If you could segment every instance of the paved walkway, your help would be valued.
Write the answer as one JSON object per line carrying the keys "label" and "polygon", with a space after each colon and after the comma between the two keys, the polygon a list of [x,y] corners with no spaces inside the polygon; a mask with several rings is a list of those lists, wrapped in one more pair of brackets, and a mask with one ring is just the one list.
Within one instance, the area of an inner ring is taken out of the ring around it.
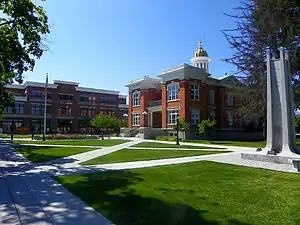
{"label": "paved walkway", "polygon": [[15,152],[13,149],[7,146],[0,146],[0,224],[19,225],[27,225],[31,224],[38,225],[86,225],[107,225],[112,223],[109,221],[69,192],[61,185],[49,177],[46,173],[39,171],[39,173],[30,172],[32,165],[23,157]]}

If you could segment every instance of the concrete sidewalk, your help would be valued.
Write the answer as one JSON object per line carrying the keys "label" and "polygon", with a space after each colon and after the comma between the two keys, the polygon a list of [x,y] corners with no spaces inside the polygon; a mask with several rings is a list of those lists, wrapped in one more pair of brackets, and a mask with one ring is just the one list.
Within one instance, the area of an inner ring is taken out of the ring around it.
{"label": "concrete sidewalk", "polygon": [[97,212],[65,189],[65,188],[50,177],[46,173],[39,171],[39,173],[27,172],[32,169],[32,164],[23,157],[15,152],[11,147],[7,146],[0,146],[0,224],[23,225],[36,225],[40,224],[51,225],[104,225],[113,224]]}

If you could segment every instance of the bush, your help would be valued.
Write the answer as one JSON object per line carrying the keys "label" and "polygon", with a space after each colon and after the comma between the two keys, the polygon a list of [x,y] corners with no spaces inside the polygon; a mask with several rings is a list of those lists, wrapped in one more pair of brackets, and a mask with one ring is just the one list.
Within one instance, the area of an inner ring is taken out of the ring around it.
{"label": "bush", "polygon": [[[89,135],[73,134],[66,134],[60,135],[62,134],[58,134],[52,135],[50,134],[46,136],[46,140],[69,140],[67,139],[77,140],[94,139],[98,139],[98,136],[94,135]],[[43,139],[42,136],[34,136],[35,140],[41,140]]]}

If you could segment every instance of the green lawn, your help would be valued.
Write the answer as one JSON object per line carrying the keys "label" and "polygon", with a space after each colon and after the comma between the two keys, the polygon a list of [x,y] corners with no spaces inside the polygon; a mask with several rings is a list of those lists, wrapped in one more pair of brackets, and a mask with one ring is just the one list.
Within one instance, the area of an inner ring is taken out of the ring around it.
{"label": "green lawn", "polygon": [[193,143],[206,144],[222,145],[229,146],[241,146],[246,147],[261,148],[265,147],[266,143],[265,141],[255,141],[251,142],[245,141],[211,141],[211,142],[207,140],[185,140],[185,142]]}
{"label": "green lawn", "polygon": [[208,147],[193,146],[185,145],[179,145],[163,143],[147,142],[144,142],[137,144],[131,147],[136,147],[153,148],[179,148],[196,149],[214,149],[216,148]]}
{"label": "green lawn", "polygon": [[138,161],[147,160],[162,159],[171,158],[184,157],[202,155],[215,154],[228,152],[230,151],[204,151],[200,150],[198,151],[192,150],[194,151],[182,150],[145,150],[127,149],[123,149],[113,153],[95,158],[85,162],[81,164],[84,165],[90,165],[99,164],[112,163],[125,162]]}
{"label": "green lawn", "polygon": [[[234,146],[250,147],[257,148],[264,148],[266,145],[266,141],[251,141],[253,142],[247,141],[213,141],[209,142],[208,140],[186,140],[185,142],[195,143],[204,144],[213,144],[217,145]],[[298,139],[297,138],[296,143],[300,148],[300,139]]]}
{"label": "green lawn", "polygon": [[17,141],[13,143],[30,144],[40,144],[59,145],[65,145],[84,146],[107,146],[105,147],[117,145],[128,142],[128,140],[114,139],[107,140],[107,139],[105,140],[49,140],[42,142],[44,141],[22,141],[24,142]]}
{"label": "green lawn", "polygon": [[25,145],[27,146],[23,146],[19,145],[21,146],[14,146],[13,148],[25,156],[26,158],[32,162],[44,162],[64,157],[81,153],[89,151],[95,150],[95,148],[91,148],[73,147],[55,147],[35,146],[31,146]]}
{"label": "green lawn", "polygon": [[100,173],[58,177],[57,180],[73,193],[110,220],[118,225],[219,225],[300,225],[300,191],[299,186],[300,178],[298,174],[276,172],[267,170],[210,162],[197,162],[186,164],[119,171],[109,171]]}

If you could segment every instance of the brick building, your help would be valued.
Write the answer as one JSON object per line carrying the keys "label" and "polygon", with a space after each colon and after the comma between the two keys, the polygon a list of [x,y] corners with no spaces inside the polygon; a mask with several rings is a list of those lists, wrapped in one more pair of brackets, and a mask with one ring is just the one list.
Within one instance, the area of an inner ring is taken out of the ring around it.
{"label": "brick building", "polygon": [[[126,103],[127,96],[119,95],[118,91],[98,89],[84,87],[80,87],[79,83],[55,80],[53,84],[48,84],[47,95],[47,132],[54,132],[70,133],[77,132],[90,132],[91,129],[89,121],[100,113],[112,115],[122,118],[124,114],[128,114],[128,106]],[[17,130],[23,130],[24,133],[28,132],[33,126],[36,132],[41,132],[43,129],[44,107],[44,97],[45,83],[33,82],[26,81],[23,85],[14,84],[7,86],[7,89],[12,92],[15,98],[15,109],[12,107],[6,107],[0,127],[1,131],[5,133],[10,132],[10,125],[14,122]]]}
{"label": "brick building", "polygon": [[130,81],[126,86],[129,88],[129,113],[128,117],[129,127],[133,129],[138,127],[159,128],[163,128],[171,133],[178,117],[183,119],[191,124],[191,136],[198,136],[197,127],[201,120],[207,119],[216,120],[218,129],[235,129],[241,127],[242,121],[237,111],[240,107],[240,103],[233,95],[231,91],[232,82],[237,80],[234,76],[227,76],[219,78],[214,78],[209,72],[209,64],[211,61],[207,53],[203,48],[201,42],[199,42],[199,47],[191,59],[192,65],[182,64],[174,68],[164,70],[159,74],[157,78],[144,77],[140,79]]}

